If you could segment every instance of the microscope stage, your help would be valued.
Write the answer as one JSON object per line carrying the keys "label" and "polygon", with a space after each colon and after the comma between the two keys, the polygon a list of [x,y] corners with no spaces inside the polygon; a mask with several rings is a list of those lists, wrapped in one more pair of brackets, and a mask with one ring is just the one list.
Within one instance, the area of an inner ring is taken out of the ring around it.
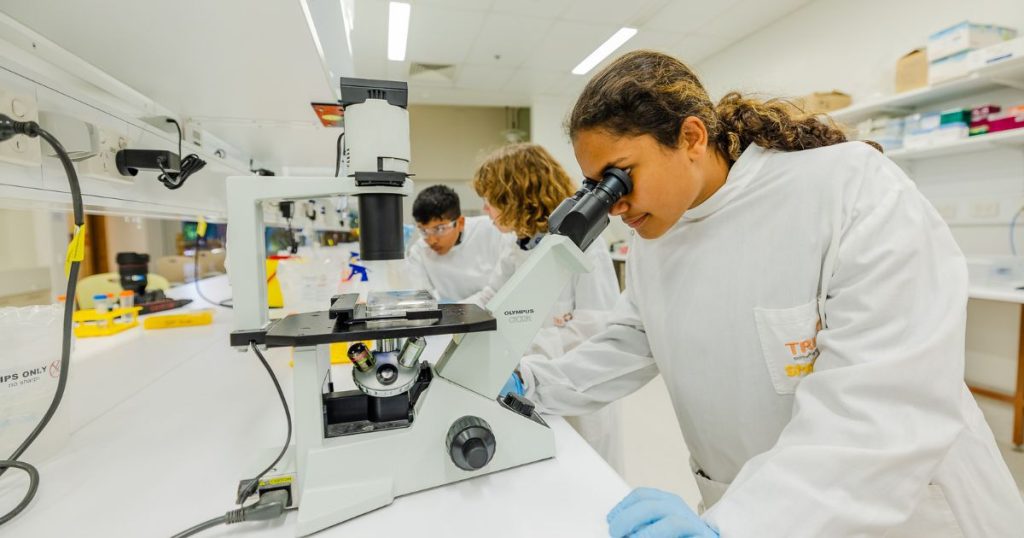
{"label": "microscope stage", "polygon": [[389,321],[389,326],[368,328],[366,323],[358,323],[348,326],[338,326],[335,319],[331,319],[327,311],[291,315],[274,323],[266,334],[265,344],[272,347],[283,346],[298,347],[341,342],[422,336],[468,333],[496,330],[496,320],[488,311],[475,305],[463,304],[442,304],[437,306],[441,313],[441,318],[432,324],[423,325],[422,320],[403,324],[397,321]]}

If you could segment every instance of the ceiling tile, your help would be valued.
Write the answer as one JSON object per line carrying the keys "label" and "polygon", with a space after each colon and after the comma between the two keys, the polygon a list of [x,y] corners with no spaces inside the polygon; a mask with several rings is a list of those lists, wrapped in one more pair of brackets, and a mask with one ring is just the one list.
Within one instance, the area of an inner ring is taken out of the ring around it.
{"label": "ceiling tile", "polygon": [[649,30],[672,31],[681,34],[689,33],[700,29],[709,21],[721,14],[739,0],[723,0],[719,2],[690,0],[677,0],[671,2],[658,12],[645,24],[640,28]]}
{"label": "ceiling tile", "polygon": [[504,89],[507,81],[511,79],[516,70],[512,68],[491,66],[489,65],[473,65],[462,65],[456,78],[456,87],[460,88],[476,90],[497,90]]}
{"label": "ceiling tile", "polygon": [[626,52],[643,49],[650,49],[662,51],[666,51],[675,44],[679,42],[679,34],[672,32],[668,32],[645,30],[641,30],[630,40],[624,44],[621,48],[611,55],[611,59]]}
{"label": "ceiling tile", "polygon": [[674,55],[688,65],[692,67],[699,62],[731,45],[734,41],[730,39],[720,37],[697,34],[691,34],[670,47],[665,51]]}
{"label": "ceiling tile", "polygon": [[527,68],[568,72],[617,31],[618,27],[612,24],[598,24],[557,21],[539,47],[531,57],[523,66]]}
{"label": "ceiling tile", "polygon": [[476,39],[484,20],[484,13],[479,11],[471,11],[417,4],[412,9],[406,60],[420,63],[455,64],[462,62]]}
{"label": "ceiling tile", "polygon": [[487,17],[476,41],[466,60],[470,63],[483,64],[492,64],[509,67],[518,67],[535,52],[554,23],[554,19],[535,18],[503,13],[490,13]]}
{"label": "ceiling tile", "polygon": [[573,0],[494,0],[492,6],[492,10],[496,12],[532,16],[542,18],[555,18],[560,16],[572,4]]}
{"label": "ceiling tile", "polygon": [[521,68],[515,72],[513,76],[507,81],[504,87],[506,91],[515,92],[522,92],[530,94],[538,94],[545,93],[552,89],[556,84],[561,84],[565,79],[567,71],[550,71]]}
{"label": "ceiling tile", "polygon": [[[486,11],[490,9],[493,0],[412,0],[413,5],[430,5],[470,10]],[[407,2],[410,0],[402,0]]]}
{"label": "ceiling tile", "polygon": [[805,4],[809,0],[775,0],[768,2],[761,0],[742,0],[730,7],[719,16],[714,18],[700,28],[699,32],[706,35],[711,35],[738,40],[770,24]]}
{"label": "ceiling tile", "polygon": [[575,0],[559,17],[564,20],[594,23],[611,23],[623,26],[635,26],[640,24],[650,15],[656,13],[667,0]]}

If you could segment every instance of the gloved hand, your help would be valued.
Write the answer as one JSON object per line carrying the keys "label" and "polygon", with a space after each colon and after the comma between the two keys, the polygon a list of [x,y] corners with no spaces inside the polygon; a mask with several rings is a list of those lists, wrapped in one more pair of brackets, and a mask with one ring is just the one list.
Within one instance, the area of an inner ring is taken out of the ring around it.
{"label": "gloved hand", "polygon": [[676,495],[652,488],[637,488],[608,513],[609,533],[612,538],[719,538],[719,533],[711,528]]}
{"label": "gloved hand", "polygon": [[500,396],[504,396],[510,392],[512,392],[520,396],[525,396],[525,387],[517,372],[513,372],[510,377],[506,382],[501,391]]}

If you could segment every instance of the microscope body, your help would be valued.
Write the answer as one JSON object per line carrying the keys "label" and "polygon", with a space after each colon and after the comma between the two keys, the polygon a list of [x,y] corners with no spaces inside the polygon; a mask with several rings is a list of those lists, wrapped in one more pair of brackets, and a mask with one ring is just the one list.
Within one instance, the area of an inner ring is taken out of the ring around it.
{"label": "microscope body", "polygon": [[[342,102],[345,106],[347,178],[251,177],[228,178],[230,276],[234,298],[232,346],[242,349],[252,344],[293,347],[293,407],[295,438],[289,461],[293,462],[292,501],[298,508],[296,536],[305,536],[390,503],[398,496],[553,457],[555,452],[553,433],[528,400],[515,395],[500,397],[499,393],[572,276],[592,269],[583,251],[607,223],[607,210],[624,190],[587,186],[560,206],[551,220],[551,233],[535,248],[526,262],[483,309],[473,305],[447,305],[397,312],[384,319],[371,317],[353,295],[325,298],[325,311],[292,315],[273,323],[268,322],[262,201],[354,195],[359,199],[361,257],[366,260],[402,258],[402,197],[412,195],[412,182],[408,179],[409,149],[405,83],[342,79]],[[335,391],[331,379],[331,344],[349,343],[353,380],[358,390]],[[454,335],[435,365],[419,360],[420,345],[428,335]],[[376,350],[362,350],[354,343],[376,340]]]}

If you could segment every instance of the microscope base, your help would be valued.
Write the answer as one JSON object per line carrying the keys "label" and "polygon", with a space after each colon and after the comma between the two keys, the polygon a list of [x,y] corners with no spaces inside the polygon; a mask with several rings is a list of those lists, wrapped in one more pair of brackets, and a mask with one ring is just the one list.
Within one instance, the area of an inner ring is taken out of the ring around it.
{"label": "microscope base", "polygon": [[[416,402],[414,420],[408,428],[329,438],[324,438],[322,408],[318,400],[296,398],[296,451],[297,461],[296,486],[293,493],[298,504],[296,536],[305,536],[391,503],[395,497],[553,457],[555,449],[553,431],[535,414],[527,417],[509,409],[494,399],[487,398],[453,383],[435,373],[430,384]],[[478,471],[466,471],[453,464],[446,437],[453,423],[465,416],[477,417],[486,422],[495,438],[495,449],[492,459]],[[295,365],[296,395],[314,395],[319,400],[321,376],[316,348],[296,348]]]}

